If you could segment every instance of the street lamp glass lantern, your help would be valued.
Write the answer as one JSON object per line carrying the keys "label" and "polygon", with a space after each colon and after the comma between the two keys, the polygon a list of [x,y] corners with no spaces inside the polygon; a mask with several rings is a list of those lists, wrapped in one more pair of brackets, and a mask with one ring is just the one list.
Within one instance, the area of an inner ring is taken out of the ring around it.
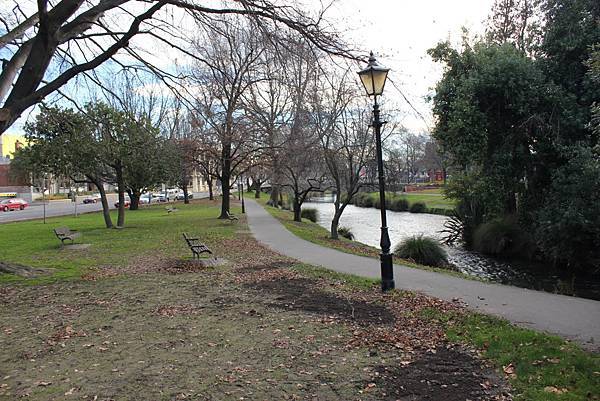
{"label": "street lamp glass lantern", "polygon": [[366,68],[358,72],[359,76],[368,96],[377,96],[382,94],[388,73],[390,69],[383,66],[377,62],[372,52],[370,53],[369,62]]}

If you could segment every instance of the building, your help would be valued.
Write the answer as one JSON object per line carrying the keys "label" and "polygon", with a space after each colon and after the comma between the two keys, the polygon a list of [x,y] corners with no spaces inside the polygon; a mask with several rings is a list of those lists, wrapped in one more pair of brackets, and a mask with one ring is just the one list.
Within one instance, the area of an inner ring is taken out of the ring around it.
{"label": "building", "polygon": [[[209,191],[207,182],[206,182],[205,178],[201,175],[197,169],[194,169],[191,175],[190,180],[190,190],[197,193],[200,192],[207,192]],[[215,189],[214,187],[216,180],[213,180],[213,190]]]}
{"label": "building", "polygon": [[6,158],[12,159],[14,156],[14,152],[22,147],[26,146],[27,142],[26,138],[22,135],[13,134],[5,133],[0,136],[0,156]]}
{"label": "building", "polygon": [[34,198],[33,188],[27,184],[24,180],[14,177],[10,172],[10,163],[13,157],[15,151],[25,146],[27,142],[26,138],[22,135],[5,133],[0,136],[0,198],[13,197],[19,197],[30,201]]}

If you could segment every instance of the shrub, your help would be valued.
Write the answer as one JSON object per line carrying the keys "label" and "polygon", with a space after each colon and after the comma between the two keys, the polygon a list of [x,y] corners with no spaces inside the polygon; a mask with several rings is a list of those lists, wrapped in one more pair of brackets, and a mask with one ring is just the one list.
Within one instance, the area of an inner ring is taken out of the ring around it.
{"label": "shrub", "polygon": [[339,227],[337,231],[339,235],[350,240],[354,240],[354,235],[348,227]]}
{"label": "shrub", "polygon": [[398,212],[404,211],[408,211],[409,207],[409,202],[404,198],[392,198],[390,206],[390,210]]}
{"label": "shrub", "polygon": [[475,250],[484,254],[492,255],[513,256],[528,256],[529,251],[533,249],[531,242],[526,234],[520,228],[514,216],[509,216],[502,219],[496,219],[480,225],[474,232],[473,245]]}
{"label": "shrub", "polygon": [[305,208],[301,210],[301,217],[309,220],[315,223],[317,222],[318,218],[318,210],[314,208]]}
{"label": "shrub", "polygon": [[67,199],[67,194],[52,194],[50,195],[46,195],[45,198],[47,200],[63,200]]}
{"label": "shrub", "polygon": [[410,206],[409,211],[412,213],[422,213],[426,212],[427,208],[425,203],[421,202],[416,202],[411,205]]}
{"label": "shrub", "polygon": [[373,205],[373,200],[370,195],[371,194],[363,192],[356,195],[355,205],[361,207],[372,207]]}
{"label": "shrub", "polygon": [[377,196],[373,201],[372,207],[377,208],[375,209],[380,209],[381,207],[381,203],[379,197]]}
{"label": "shrub", "polygon": [[420,264],[439,267],[446,267],[448,264],[448,260],[447,253],[437,240],[419,235],[405,239],[395,247],[394,255],[403,259],[408,259]]}

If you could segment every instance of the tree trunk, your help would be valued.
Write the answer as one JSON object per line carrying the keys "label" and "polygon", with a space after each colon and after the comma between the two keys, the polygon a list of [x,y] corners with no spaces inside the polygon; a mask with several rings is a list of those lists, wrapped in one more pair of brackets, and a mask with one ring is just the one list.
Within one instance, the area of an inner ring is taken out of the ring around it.
{"label": "tree trunk", "polygon": [[184,182],[182,186],[182,188],[184,196],[184,204],[188,204],[190,203],[189,198],[188,188],[187,183]]}
{"label": "tree trunk", "polygon": [[231,145],[232,144],[228,143],[223,144],[222,157],[222,170],[221,174],[222,196],[221,213],[219,219],[229,219],[230,203],[230,189],[231,167]]}
{"label": "tree trunk", "polygon": [[279,188],[277,185],[273,184],[272,184],[270,196],[270,202],[274,208],[279,206],[278,200],[279,202]]}
{"label": "tree trunk", "polygon": [[260,198],[261,193],[260,189],[260,185],[258,185],[255,190],[255,198],[258,199]]}
{"label": "tree trunk", "polygon": [[[129,190],[128,188],[127,192],[130,198],[130,203],[129,210],[138,210],[139,208],[139,204],[140,200],[141,192],[140,190]],[[150,195],[149,200],[151,197]]]}
{"label": "tree trunk", "polygon": [[223,174],[221,182],[222,188],[222,192],[221,213],[218,219],[227,219],[229,214],[230,206],[230,190],[229,179],[230,179],[229,175]]}
{"label": "tree trunk", "polygon": [[113,226],[112,220],[110,214],[110,207],[107,199],[106,192],[101,181],[97,180],[92,180],[97,188],[100,195],[103,212],[103,217],[105,222],[106,228],[112,228]]}
{"label": "tree trunk", "polygon": [[213,186],[213,182],[212,178],[206,180],[209,192],[209,200],[214,200]]}
{"label": "tree trunk", "polygon": [[[246,177],[246,185],[247,191],[248,193],[252,192],[252,188],[250,184],[250,178],[248,177]],[[253,181],[253,185],[255,184]],[[260,189],[260,184],[259,187]]]}
{"label": "tree trunk", "polygon": [[339,225],[339,221],[341,216],[341,212],[340,214],[338,209],[336,211],[332,220],[331,225],[331,233],[330,238],[335,240],[339,239],[338,229]]}
{"label": "tree trunk", "polygon": [[299,203],[297,195],[296,197],[295,195],[293,203],[294,221],[299,222],[301,222],[301,204]]}
{"label": "tree trunk", "polygon": [[123,169],[120,164],[115,167],[116,178],[118,191],[118,200],[119,204],[118,211],[117,227],[120,228],[124,227],[125,217],[125,194],[123,174]]}

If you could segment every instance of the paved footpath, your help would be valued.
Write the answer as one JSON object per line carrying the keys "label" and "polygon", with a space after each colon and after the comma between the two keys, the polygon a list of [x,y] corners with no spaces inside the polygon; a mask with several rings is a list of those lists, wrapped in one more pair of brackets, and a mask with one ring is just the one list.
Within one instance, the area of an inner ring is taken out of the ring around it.
{"label": "paved footpath", "polygon": [[[419,291],[432,296],[446,300],[460,299],[472,309],[506,318],[517,325],[559,335],[582,344],[586,348],[597,352],[600,348],[600,301],[590,300],[553,294],[503,285],[485,283],[395,264],[395,282],[397,288]],[[256,239],[278,252],[303,262],[324,267],[335,271],[373,278],[380,278],[380,266],[378,260],[349,254],[315,244],[301,239],[290,232],[278,221],[253,200],[247,200],[246,211],[250,228]]]}

